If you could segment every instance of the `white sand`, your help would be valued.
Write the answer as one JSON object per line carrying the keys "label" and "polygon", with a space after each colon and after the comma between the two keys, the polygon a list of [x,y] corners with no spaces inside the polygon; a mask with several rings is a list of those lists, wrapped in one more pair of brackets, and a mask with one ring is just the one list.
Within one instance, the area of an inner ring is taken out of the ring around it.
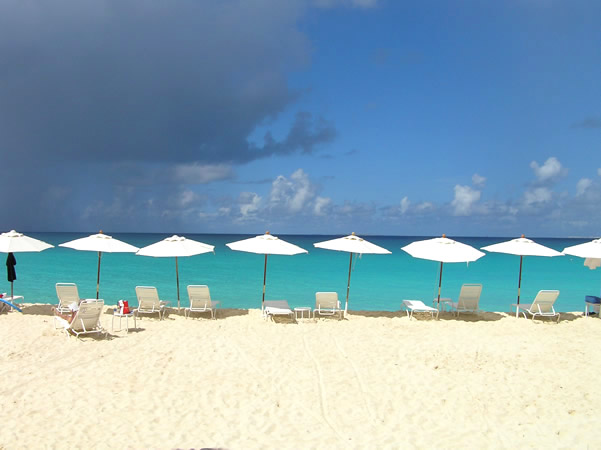
{"label": "white sand", "polygon": [[[20,313],[0,314],[0,402],[2,409],[0,448],[189,448],[212,447],[247,448],[601,448],[600,413],[601,321],[578,314],[566,314],[561,323],[535,323],[503,314],[486,313],[477,320],[468,317],[457,320],[446,314],[437,322],[423,317],[411,321],[399,313],[355,312],[345,321],[324,319],[296,324],[263,322],[259,311],[224,310],[217,320],[185,319],[172,312],[163,322],[145,317],[134,332],[110,332],[108,340],[67,338],[62,331],[54,330],[48,306],[32,305]],[[110,330],[110,315],[103,315],[103,324]]]}

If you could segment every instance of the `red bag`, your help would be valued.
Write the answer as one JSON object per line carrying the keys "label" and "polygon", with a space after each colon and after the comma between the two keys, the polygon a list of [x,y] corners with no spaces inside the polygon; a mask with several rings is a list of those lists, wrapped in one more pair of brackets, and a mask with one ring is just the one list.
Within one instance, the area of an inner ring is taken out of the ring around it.
{"label": "red bag", "polygon": [[119,306],[119,313],[122,314],[128,314],[131,312],[128,305],[128,301],[123,300],[119,300],[118,304]]}

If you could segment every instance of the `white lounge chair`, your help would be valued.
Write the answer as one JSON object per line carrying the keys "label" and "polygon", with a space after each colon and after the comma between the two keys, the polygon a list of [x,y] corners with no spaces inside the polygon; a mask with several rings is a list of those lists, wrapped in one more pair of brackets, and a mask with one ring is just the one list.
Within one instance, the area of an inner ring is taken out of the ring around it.
{"label": "white lounge chair", "polygon": [[314,317],[316,314],[320,315],[333,316],[337,314],[341,320],[343,311],[340,307],[340,303],[337,292],[316,292],[316,302],[314,312]]}
{"label": "white lounge chair", "polygon": [[286,300],[265,300],[264,302],[263,317],[266,319],[271,317],[272,321],[274,316],[288,316],[294,319],[294,312],[290,308]]}
{"label": "white lounge chair", "polygon": [[138,302],[138,308],[134,310],[136,315],[143,314],[151,314],[158,313],[160,321],[164,318],[166,305],[170,302],[160,300],[158,294],[156,287],[144,286],[137,286],[135,289]]}
{"label": "white lounge chair", "polygon": [[56,308],[59,313],[69,313],[72,311],[69,306],[74,303],[77,305],[79,305],[81,301],[76,284],[72,283],[56,283],[56,289],[57,295],[59,302]]}
{"label": "white lounge chair", "polygon": [[520,312],[527,318],[527,313],[531,315],[533,321],[536,316],[545,317],[557,317],[557,323],[560,319],[560,314],[555,311],[553,306],[559,295],[559,290],[540,290],[531,304],[524,304],[514,305],[517,307],[517,311]]}
{"label": "white lounge chair", "polygon": [[438,320],[439,310],[436,308],[425,305],[422,300],[403,300],[401,306],[401,310],[405,310],[410,320],[412,319],[414,312],[423,312],[430,313],[433,319],[435,313]]}
{"label": "white lounge chair", "polygon": [[106,333],[100,322],[100,316],[103,310],[104,304],[104,299],[97,300],[85,300],[80,303],[77,311],[71,322],[57,316],[54,317],[55,323],[55,328],[57,323],[63,327],[68,336],[72,334],[78,337],[89,334],[100,333]]}
{"label": "white lounge chair", "polygon": [[460,312],[469,312],[478,314],[480,311],[479,306],[479,302],[482,289],[482,284],[463,284],[460,291],[459,297],[457,302],[447,302],[451,309],[458,316]]}
{"label": "white lounge chair", "polygon": [[192,312],[210,312],[213,319],[216,319],[216,307],[221,302],[217,301],[211,300],[210,292],[207,285],[188,285],[187,289],[190,303],[190,307],[185,309],[184,313],[187,318]]}

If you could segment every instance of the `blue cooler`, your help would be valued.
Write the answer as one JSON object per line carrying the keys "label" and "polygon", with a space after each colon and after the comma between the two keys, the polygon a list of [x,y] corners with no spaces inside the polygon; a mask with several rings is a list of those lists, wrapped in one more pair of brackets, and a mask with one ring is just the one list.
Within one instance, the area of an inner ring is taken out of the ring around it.
{"label": "blue cooler", "polygon": [[600,311],[601,302],[601,298],[596,296],[585,296],[585,315],[588,316],[591,309],[598,315]]}

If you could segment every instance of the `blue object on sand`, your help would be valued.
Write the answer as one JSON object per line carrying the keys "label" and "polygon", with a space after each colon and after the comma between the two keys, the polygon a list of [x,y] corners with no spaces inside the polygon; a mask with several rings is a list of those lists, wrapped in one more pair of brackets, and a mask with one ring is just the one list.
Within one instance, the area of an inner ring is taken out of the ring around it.
{"label": "blue object on sand", "polygon": [[586,303],[595,304],[601,304],[601,298],[596,296],[587,296],[589,295],[585,296],[585,301]]}
{"label": "blue object on sand", "polygon": [[1,298],[0,297],[0,302],[1,302],[17,310],[17,311],[22,312],[22,310],[14,304],[8,301],[4,300]]}

